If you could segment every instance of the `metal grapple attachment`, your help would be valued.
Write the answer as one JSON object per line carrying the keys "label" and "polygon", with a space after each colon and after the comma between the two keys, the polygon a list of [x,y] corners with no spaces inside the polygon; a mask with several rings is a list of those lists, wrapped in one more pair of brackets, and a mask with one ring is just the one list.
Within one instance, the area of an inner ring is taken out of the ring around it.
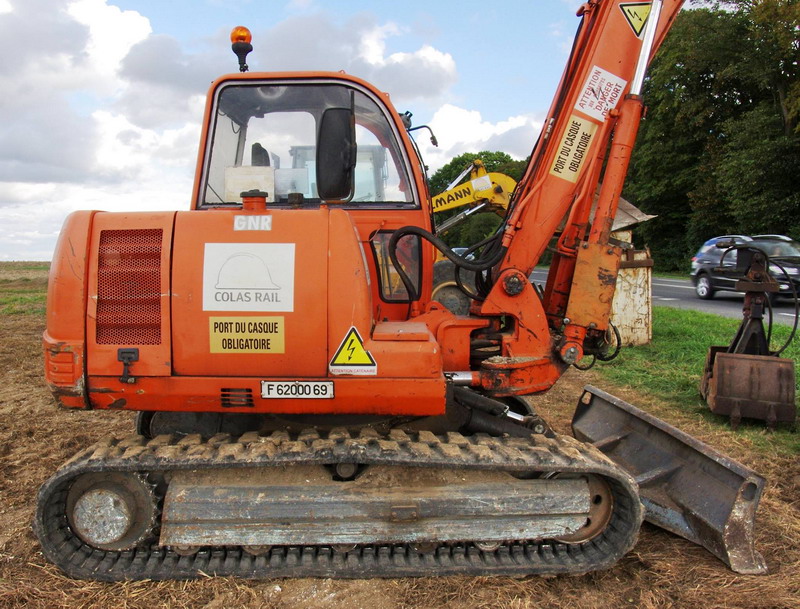
{"label": "metal grapple attachment", "polygon": [[768,334],[764,329],[763,318],[768,302],[768,294],[776,294],[780,288],[769,272],[770,264],[766,254],[759,249],[744,244],[732,248],[738,251],[737,272],[742,274],[734,286],[737,291],[745,292],[742,322],[730,344],[726,346],[710,346],[699,391],[713,413],[730,417],[731,427],[735,430],[743,418],[764,420],[769,428],[773,430],[778,423],[794,424],[796,417],[795,394],[795,371],[793,359],[779,357],[783,348],[774,352],[770,350]]}
{"label": "metal grapple attachment", "polygon": [[761,476],[689,435],[620,399],[591,386],[586,386],[572,420],[573,433],[577,439],[592,443],[614,462],[633,476],[638,483],[647,521],[704,547],[740,574],[764,574],[767,570],[764,559],[754,548],[754,519],[765,481]]}

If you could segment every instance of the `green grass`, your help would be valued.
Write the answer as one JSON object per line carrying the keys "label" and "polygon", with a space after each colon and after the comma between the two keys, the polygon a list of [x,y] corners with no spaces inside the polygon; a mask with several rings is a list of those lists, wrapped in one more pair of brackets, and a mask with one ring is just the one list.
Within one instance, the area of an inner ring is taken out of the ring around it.
{"label": "green grass", "polygon": [[46,288],[37,287],[36,289],[24,290],[26,289],[0,289],[0,314],[16,315],[20,314],[39,315],[44,315],[46,308]]}
{"label": "green grass", "polygon": [[47,278],[50,262],[22,261],[2,261],[0,265],[0,315],[44,315],[46,307]]}
{"label": "green grass", "polygon": [[50,262],[21,262],[23,263],[14,264],[13,268],[20,270],[41,270],[45,271],[49,270],[50,266]]}
{"label": "green grass", "polygon": [[[728,426],[728,418],[712,414],[699,394],[699,386],[705,363],[706,354],[710,345],[729,345],[741,321],[699,312],[663,307],[653,307],[653,341],[648,345],[624,349],[616,360],[595,368],[600,374],[613,383],[630,386],[643,393],[652,395],[676,408],[692,412],[722,426]],[[776,448],[782,451],[800,452],[800,435],[782,424],[775,433],[763,434],[764,423],[743,423],[738,430],[751,438],[755,446]],[[771,348],[776,349],[783,345],[791,331],[790,327],[775,324],[773,332]],[[795,360],[795,366],[800,370],[800,339],[795,339],[781,355]]]}
{"label": "green grass", "polygon": [[689,270],[684,271],[653,271],[653,277],[659,278],[670,279],[682,279],[686,280],[690,279]]}

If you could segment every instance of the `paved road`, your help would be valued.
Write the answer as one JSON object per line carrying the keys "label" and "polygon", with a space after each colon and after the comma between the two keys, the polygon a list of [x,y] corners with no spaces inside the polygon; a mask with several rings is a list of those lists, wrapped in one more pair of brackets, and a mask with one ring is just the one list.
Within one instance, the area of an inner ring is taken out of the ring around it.
{"label": "paved road", "polygon": [[[741,319],[742,313],[743,295],[732,292],[719,292],[710,300],[702,300],[696,297],[693,286],[690,280],[653,277],[653,306],[665,306],[702,311],[736,319]],[[780,299],[774,307],[775,322],[787,325],[792,325],[794,321],[794,304],[789,299]],[[547,276],[547,269],[536,269],[530,278],[535,282],[544,286]]]}

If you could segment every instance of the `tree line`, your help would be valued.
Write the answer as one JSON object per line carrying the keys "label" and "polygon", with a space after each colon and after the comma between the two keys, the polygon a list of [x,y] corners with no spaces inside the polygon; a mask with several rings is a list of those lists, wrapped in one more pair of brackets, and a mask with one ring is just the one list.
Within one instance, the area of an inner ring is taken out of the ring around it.
{"label": "tree line", "polygon": [[800,239],[800,81],[797,74],[800,57],[800,2],[796,0],[740,0],[682,12],[651,65],[643,93],[648,112],[640,128],[623,196],[646,212],[659,216],[636,229],[637,243],[650,245],[657,268],[686,270],[690,257],[706,239],[717,235],[779,233]]}

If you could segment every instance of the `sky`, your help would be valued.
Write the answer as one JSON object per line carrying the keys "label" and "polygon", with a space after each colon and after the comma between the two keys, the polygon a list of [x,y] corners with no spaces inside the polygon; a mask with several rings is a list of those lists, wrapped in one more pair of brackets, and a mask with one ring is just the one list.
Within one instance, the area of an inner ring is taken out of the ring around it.
{"label": "sky", "polygon": [[566,61],[578,21],[575,13],[582,0],[505,0],[501,2],[430,0],[103,0],[0,0],[0,219],[0,260],[50,260],[64,218],[79,208],[115,211],[184,210],[189,208],[206,92],[215,77],[239,70],[228,36],[236,24],[252,30],[254,51],[247,57],[251,71],[340,70],[366,79],[388,93],[399,112],[411,111],[415,125],[427,124],[434,130],[440,147],[432,147],[424,131],[414,132],[431,173],[460,153],[500,149],[515,158],[525,158],[532,149]]}

